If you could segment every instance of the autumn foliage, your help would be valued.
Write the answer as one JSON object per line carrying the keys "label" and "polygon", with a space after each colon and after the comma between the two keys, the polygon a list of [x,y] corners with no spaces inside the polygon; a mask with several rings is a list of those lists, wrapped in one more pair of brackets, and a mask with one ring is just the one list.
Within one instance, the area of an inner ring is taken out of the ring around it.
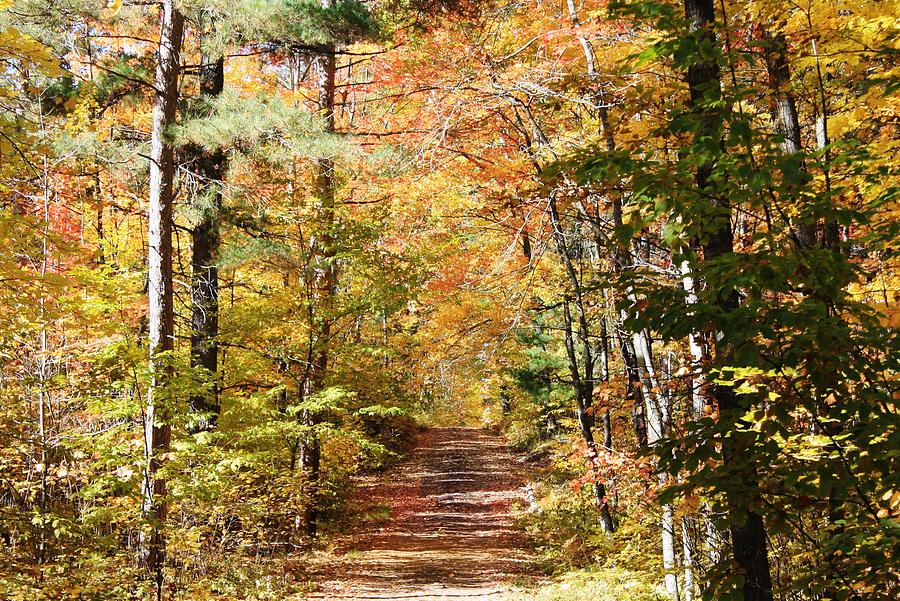
{"label": "autumn foliage", "polygon": [[[634,598],[782,600],[895,599],[900,592],[900,388],[898,220],[900,121],[897,1],[673,1],[359,2],[355,0],[164,0],[185,21],[170,123],[154,129],[153,106],[160,101],[160,6],[143,2],[0,0],[0,422],[0,599],[298,598],[307,582],[303,558],[351,520],[347,503],[358,475],[377,473],[404,455],[420,425],[453,423],[500,428],[535,468],[535,508],[521,519],[540,549],[544,569],[591,593],[628,575]],[[152,147],[172,152],[171,350],[150,348],[147,294],[155,284],[148,244]],[[147,547],[161,550],[159,566],[148,565]],[[152,482],[167,484],[153,500]]]}

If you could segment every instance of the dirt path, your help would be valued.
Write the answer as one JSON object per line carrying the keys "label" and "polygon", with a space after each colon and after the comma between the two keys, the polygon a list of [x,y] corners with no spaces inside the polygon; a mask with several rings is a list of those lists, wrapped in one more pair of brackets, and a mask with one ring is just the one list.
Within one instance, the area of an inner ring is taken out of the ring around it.
{"label": "dirt path", "polygon": [[390,508],[390,518],[355,536],[344,552],[343,559],[309,599],[398,600],[505,600],[513,589],[511,581],[528,573],[531,558],[527,539],[514,525],[512,506],[514,500],[524,504],[521,469],[501,438],[476,429],[460,428],[437,428],[423,432],[417,447],[404,462],[388,475],[385,482],[363,491],[364,498],[370,495],[372,507]]}

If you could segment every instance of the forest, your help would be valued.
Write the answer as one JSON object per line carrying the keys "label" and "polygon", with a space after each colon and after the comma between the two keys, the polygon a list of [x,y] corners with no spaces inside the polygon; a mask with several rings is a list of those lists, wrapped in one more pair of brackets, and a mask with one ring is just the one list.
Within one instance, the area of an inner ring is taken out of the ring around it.
{"label": "forest", "polygon": [[492,599],[510,601],[894,601],[900,591],[900,0],[0,0],[0,498],[0,600]]}

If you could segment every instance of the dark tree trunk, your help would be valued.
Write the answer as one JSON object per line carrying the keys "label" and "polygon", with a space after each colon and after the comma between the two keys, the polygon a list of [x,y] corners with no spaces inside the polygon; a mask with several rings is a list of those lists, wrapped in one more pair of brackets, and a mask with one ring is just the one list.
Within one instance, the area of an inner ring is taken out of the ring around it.
{"label": "dark tree trunk", "polygon": [[[641,371],[632,339],[624,333],[623,325],[627,316],[623,309],[619,315],[615,325],[621,354],[626,371],[627,379],[626,397],[632,404],[632,417],[637,442],[640,447],[648,445],[648,437],[643,388],[641,384]],[[631,267],[633,262],[628,242],[622,243],[618,238],[618,234],[623,228],[623,213],[622,200],[619,195],[614,195],[612,202],[612,214],[614,233],[616,237],[615,249],[612,259],[612,271],[614,275],[620,277]],[[606,148],[610,153],[616,150],[615,138],[610,123],[607,109],[603,106],[599,112],[601,128]]]}
{"label": "dark tree trunk", "polygon": [[92,167],[94,171],[91,176],[91,183],[87,190],[87,195],[94,206],[95,210],[95,231],[97,235],[97,242],[98,256],[97,261],[98,265],[105,265],[107,261],[106,254],[106,235],[104,221],[104,210],[102,194],[100,170],[96,161]]}
{"label": "dark tree trunk", "polygon": [[[735,431],[720,440],[725,469],[741,469],[745,494],[731,493],[727,497],[733,556],[744,578],[743,589],[743,601],[773,601],[772,583],[766,542],[767,534],[762,518],[751,509],[751,503],[759,494],[756,471],[752,463],[747,465],[748,455],[753,450],[746,447],[743,436]],[[721,139],[722,131],[721,116],[711,102],[721,98],[721,85],[719,69],[716,61],[709,57],[700,57],[688,67],[687,80],[690,92],[690,102],[701,125],[697,132],[697,139],[710,138]],[[702,248],[705,261],[713,260],[733,252],[730,200],[710,189],[710,178],[715,164],[710,162],[697,166],[694,184],[712,204],[714,219],[709,220],[706,241]],[[684,0],[685,13],[693,33],[709,42],[697,47],[715,47],[714,30],[715,11],[712,0]],[[731,386],[714,383],[711,393],[719,408],[721,419],[737,423],[747,410]],[[732,343],[724,332],[717,332],[715,337],[718,364],[728,365]],[[719,293],[717,303],[724,314],[737,309],[738,299],[735,292]]]}
{"label": "dark tree trunk", "polygon": [[[581,433],[586,446],[587,456],[594,478],[594,487],[601,526],[605,532],[612,533],[615,529],[599,465],[598,449],[593,434],[593,420],[591,409],[595,379],[594,374],[594,360],[590,338],[588,320],[581,287],[563,231],[555,197],[551,196],[548,203],[557,251],[564,266],[574,295],[574,303],[578,312],[578,327],[577,336],[574,330],[570,306],[571,299],[564,299],[563,306],[565,345],[576,404],[577,417]],[[576,336],[581,346],[581,370],[576,347]]]}
{"label": "dark tree trunk", "polygon": [[[333,304],[337,286],[337,277],[335,239],[336,217],[335,213],[336,177],[334,159],[321,158],[316,161],[315,192],[317,203],[317,224],[320,232],[312,245],[314,303],[319,314],[315,324],[315,347],[306,396],[320,392],[324,385],[328,368]],[[305,517],[306,531],[311,536],[317,536],[319,513],[319,488],[321,457],[321,447],[316,428],[323,417],[313,411],[303,411],[303,423],[311,429],[303,443],[301,454],[303,468],[307,471],[310,487],[310,498]],[[317,112],[324,121],[326,132],[335,132],[335,94],[336,60],[335,48],[333,44],[313,60],[313,69],[317,86]],[[330,6],[330,0],[322,0],[324,7]]]}
{"label": "dark tree trunk", "polygon": [[[219,289],[217,261],[220,243],[220,215],[222,196],[221,184],[225,169],[225,153],[220,149],[209,151],[199,151],[197,158],[198,175],[201,180],[198,207],[198,220],[192,231],[192,263],[191,366],[205,369],[211,381],[211,387],[207,394],[193,396],[190,400],[191,410],[196,414],[193,429],[198,432],[215,426],[220,412],[218,397],[218,355]],[[224,58],[210,61],[204,55],[202,59],[200,88],[203,99],[209,101],[224,91]]]}
{"label": "dark tree trunk", "polygon": [[143,539],[141,547],[142,562],[156,582],[158,599],[162,599],[163,570],[165,551],[164,527],[167,516],[167,481],[158,474],[162,454],[169,450],[171,431],[165,389],[171,376],[171,358],[158,359],[161,354],[169,354],[174,348],[173,272],[172,219],[173,214],[175,165],[173,147],[167,137],[167,130],[175,121],[177,101],[180,53],[183,30],[183,16],[176,10],[173,0],[163,0],[158,63],[156,73],[151,146],[148,239],[149,343],[151,382],[148,392],[144,429],[146,464],[143,486],[143,512],[152,522],[152,532]]}
{"label": "dark tree trunk", "polygon": [[505,385],[500,387],[499,395],[499,399],[501,411],[503,416],[506,417],[510,415],[512,410],[512,397],[509,388]]}

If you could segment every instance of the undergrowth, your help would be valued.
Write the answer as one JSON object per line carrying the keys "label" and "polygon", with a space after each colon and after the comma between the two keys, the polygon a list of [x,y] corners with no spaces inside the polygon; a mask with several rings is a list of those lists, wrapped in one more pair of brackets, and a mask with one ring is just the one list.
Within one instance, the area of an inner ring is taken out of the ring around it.
{"label": "undergrowth", "polygon": [[540,586],[528,593],[515,595],[516,601],[656,601],[664,598],[663,593],[647,582],[645,574],[622,568],[595,568],[570,571],[551,583]]}

